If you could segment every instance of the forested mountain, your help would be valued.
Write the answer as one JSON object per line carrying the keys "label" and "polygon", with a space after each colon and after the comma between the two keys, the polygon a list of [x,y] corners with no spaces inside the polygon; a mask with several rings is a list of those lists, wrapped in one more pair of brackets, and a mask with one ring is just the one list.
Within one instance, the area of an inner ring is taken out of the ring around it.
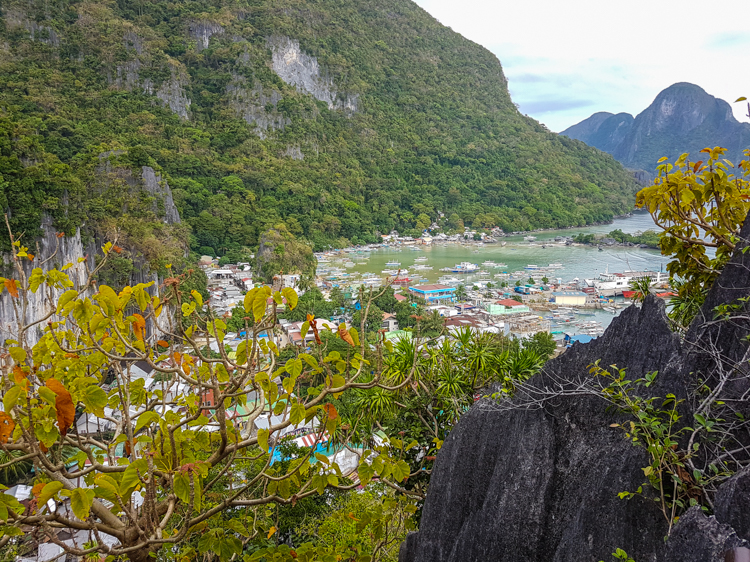
{"label": "forested mountain", "polygon": [[652,104],[635,118],[627,113],[613,114],[599,111],[585,120],[564,130],[560,134],[583,142],[611,154],[626,167],[653,172],[660,157],[666,156],[673,160],[686,151],[696,155],[702,148],[720,146],[728,148],[728,158],[733,161],[741,159],[742,151],[750,147],[750,124],[737,122],[728,103],[710,95],[697,85],[686,83],[677,83],[660,92]]}
{"label": "forested mountain", "polygon": [[[635,185],[622,167],[607,155],[554,133],[519,113],[510,98],[501,65],[491,53],[443,26],[409,0],[134,0],[4,0],[0,22],[0,200],[17,229],[33,234],[44,214],[50,215],[59,229],[71,232],[76,226],[118,228],[130,242],[157,254],[161,245],[188,238],[192,250],[223,254],[233,248],[256,246],[261,232],[278,223],[320,247],[373,240],[377,231],[417,232],[443,215],[448,227],[499,225],[509,230],[576,225],[606,220],[631,208]],[[167,182],[183,223],[166,225],[162,198],[141,184],[152,168],[165,192]]]}

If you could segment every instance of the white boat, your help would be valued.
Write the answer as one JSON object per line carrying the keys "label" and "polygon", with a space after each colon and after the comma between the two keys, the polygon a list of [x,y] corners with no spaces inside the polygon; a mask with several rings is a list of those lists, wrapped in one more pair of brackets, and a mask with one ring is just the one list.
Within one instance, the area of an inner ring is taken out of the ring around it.
{"label": "white boat", "polygon": [[553,269],[563,268],[564,267],[563,264],[559,263],[550,263],[548,267],[548,268]]}
{"label": "white boat", "polygon": [[525,267],[526,270],[535,270],[539,269],[539,267],[538,265],[530,264]]}
{"label": "white boat", "polygon": [[450,272],[455,273],[459,273],[464,274],[475,273],[480,267],[476,264],[468,262],[462,262],[451,268],[447,268]]}
{"label": "white boat", "polygon": [[425,256],[422,256],[415,258],[414,262],[424,262],[428,260],[429,259]]}
{"label": "white boat", "polygon": [[621,295],[624,290],[630,290],[632,281],[649,277],[651,285],[659,284],[668,280],[668,275],[659,272],[647,271],[625,271],[621,273],[610,273],[606,272],[594,279],[586,279],[585,284],[596,289],[597,293],[603,296],[614,296]]}
{"label": "white boat", "polygon": [[396,261],[388,261],[390,262],[386,262],[385,265],[387,267],[397,267],[401,265],[401,263]]}
{"label": "white boat", "polygon": [[524,237],[524,241],[535,241],[537,237],[530,235]]}

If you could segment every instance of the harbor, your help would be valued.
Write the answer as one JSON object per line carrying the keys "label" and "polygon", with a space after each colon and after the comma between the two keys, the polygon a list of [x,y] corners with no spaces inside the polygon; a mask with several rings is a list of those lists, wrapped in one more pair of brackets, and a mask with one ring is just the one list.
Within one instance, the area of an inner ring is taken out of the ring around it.
{"label": "harbor", "polygon": [[[519,296],[555,337],[562,338],[565,334],[598,336],[631,301],[622,294],[632,298],[630,283],[633,277],[647,275],[662,286],[666,280],[666,259],[656,250],[633,247],[614,246],[603,249],[570,242],[576,233],[605,233],[617,228],[627,232],[638,232],[654,227],[648,214],[638,214],[607,225],[502,237],[502,243],[484,244],[471,241],[444,241],[434,239],[428,244],[390,242],[386,244],[318,253],[318,284],[324,290],[334,286],[356,290],[361,286],[372,289],[391,282],[398,291],[408,295],[409,287],[434,284],[462,289],[466,296],[461,299],[477,307],[484,307],[504,298]],[[572,306],[554,301],[567,298],[554,293],[579,293],[578,302]]]}

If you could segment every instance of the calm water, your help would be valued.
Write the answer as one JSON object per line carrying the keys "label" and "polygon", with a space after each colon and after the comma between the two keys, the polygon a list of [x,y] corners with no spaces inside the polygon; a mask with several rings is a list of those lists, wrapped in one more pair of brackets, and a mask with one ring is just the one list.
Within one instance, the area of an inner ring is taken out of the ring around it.
{"label": "calm water", "polygon": [[[555,271],[554,278],[560,278],[565,282],[597,276],[605,271],[618,272],[630,269],[664,271],[668,260],[656,250],[622,247],[605,248],[600,252],[596,247],[584,246],[568,246],[551,243],[556,236],[573,236],[579,233],[607,233],[618,228],[627,233],[635,233],[655,228],[650,215],[643,213],[627,218],[615,220],[613,224],[555,231],[533,233],[538,239],[533,242],[524,242],[524,235],[506,237],[502,239],[508,244],[466,245],[438,242],[417,251],[405,247],[397,248],[384,248],[370,253],[370,257],[365,261],[354,259],[356,265],[346,269],[347,273],[375,273],[380,275],[383,269],[393,269],[384,265],[390,261],[399,261],[402,268],[408,268],[408,277],[412,279],[416,276],[423,278],[428,282],[436,282],[440,276],[452,274],[440,272],[440,268],[453,266],[463,261],[475,263],[490,274],[489,281],[500,283],[492,275],[503,272],[511,273],[532,264],[543,267],[553,263],[561,263],[563,267]],[[613,314],[598,310],[593,317],[582,318],[601,322],[605,327],[611,322]],[[485,261],[490,261],[507,264],[507,268],[497,269],[480,265]],[[477,275],[454,275],[465,280],[467,285],[480,279]],[[428,271],[414,271],[413,266],[420,263],[434,267]],[[427,261],[414,262],[420,256],[428,257]],[[340,265],[334,261],[331,265]]]}

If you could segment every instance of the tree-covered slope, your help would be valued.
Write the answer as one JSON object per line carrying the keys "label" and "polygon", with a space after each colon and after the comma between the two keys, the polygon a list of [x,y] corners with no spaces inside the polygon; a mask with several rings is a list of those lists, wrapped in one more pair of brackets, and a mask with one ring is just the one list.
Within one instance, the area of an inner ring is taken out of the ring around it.
{"label": "tree-covered slope", "polygon": [[[100,155],[113,150],[121,167],[152,166],[170,185],[183,222],[191,226],[190,245],[195,250],[211,248],[220,253],[235,247],[256,245],[261,232],[283,222],[290,232],[321,245],[372,240],[375,232],[418,230],[441,218],[449,225],[500,226],[509,230],[575,225],[608,219],[631,208],[635,184],[610,156],[552,133],[533,120],[520,115],[510,99],[500,63],[492,54],[443,26],[411,2],[402,0],[246,0],[169,1],[91,0],[5,0],[0,21],[0,178],[5,204],[19,225],[31,232],[42,211],[52,215],[62,230],[76,225],[111,201],[91,196]],[[132,206],[125,204],[108,212],[129,229]]]}
{"label": "tree-covered slope", "polygon": [[[625,112],[617,115],[597,113],[559,134],[579,140],[611,154],[624,165],[631,168],[653,171],[658,160],[664,155],[673,160],[686,152],[697,154],[702,148],[720,146],[728,149],[728,157],[733,161],[742,159],[742,152],[750,146],[750,124],[737,122],[728,103],[707,93],[697,85],[686,83],[677,83],[660,92],[652,104],[635,118]],[[602,120],[603,115],[612,115]]]}

